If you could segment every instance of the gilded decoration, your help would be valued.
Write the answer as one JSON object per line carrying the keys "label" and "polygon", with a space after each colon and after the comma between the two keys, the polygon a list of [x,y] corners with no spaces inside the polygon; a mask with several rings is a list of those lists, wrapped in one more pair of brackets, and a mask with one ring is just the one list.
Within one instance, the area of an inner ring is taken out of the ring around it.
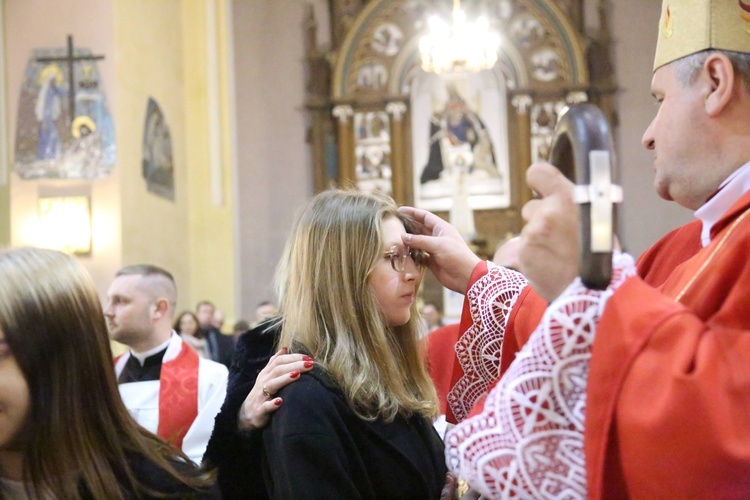
{"label": "gilded decoration", "polygon": [[[331,46],[321,49],[317,47],[315,18],[309,18],[307,25],[309,138],[313,154],[315,189],[320,190],[334,185],[353,184],[364,190],[376,189],[391,193],[399,203],[420,205],[448,219],[459,207],[470,228],[473,219],[476,250],[490,258],[495,244],[509,233],[517,233],[522,225],[520,209],[532,195],[524,184],[525,170],[533,161],[546,158],[556,120],[565,104],[589,100],[602,107],[612,123],[617,122],[614,110],[614,77],[610,60],[611,42],[607,19],[609,0],[461,0],[468,17],[485,14],[502,39],[496,66],[491,70],[473,73],[438,75],[421,70],[419,44],[431,13],[451,19],[451,0],[329,0]],[[588,4],[599,12],[598,26],[584,27],[583,14]]]}
{"label": "gilded decoration", "polygon": [[[488,13],[493,25],[505,40],[500,51],[501,64],[513,66],[509,73],[525,75],[518,80],[529,80],[532,86],[544,87],[561,83],[573,86],[585,86],[588,82],[584,38],[567,15],[568,2],[561,7],[551,0],[497,0],[482,2],[474,2],[475,10]],[[426,28],[426,18],[432,13],[446,14],[448,4],[425,0],[381,0],[369,2],[362,10],[350,29],[339,51],[334,71],[333,97],[344,98],[373,90],[372,86],[361,86],[361,73],[370,74],[379,64],[388,69],[386,90],[393,94],[409,87],[409,82],[404,81],[406,73],[412,77],[416,74],[413,67],[418,64],[418,40]]]}

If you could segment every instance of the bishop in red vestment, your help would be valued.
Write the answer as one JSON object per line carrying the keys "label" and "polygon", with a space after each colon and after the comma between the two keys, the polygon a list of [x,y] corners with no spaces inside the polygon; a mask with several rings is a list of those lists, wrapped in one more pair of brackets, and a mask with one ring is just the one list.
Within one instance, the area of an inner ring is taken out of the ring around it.
{"label": "bishop in red vestment", "polygon": [[432,253],[432,269],[444,285],[467,294],[460,335],[456,346],[457,360],[447,398],[449,416],[460,422],[446,437],[446,454],[451,468],[460,472],[478,490],[489,496],[592,498],[750,498],[750,207],[750,39],[743,3],[702,0],[664,0],[651,90],[660,106],[642,141],[654,154],[654,184],[659,195],[694,210],[697,220],[668,234],[633,264],[626,255],[615,254],[613,280],[607,291],[589,291],[577,279],[577,237],[571,185],[550,165],[534,165],[527,172],[528,185],[543,197],[524,206],[525,227],[522,233],[521,274],[478,261],[461,248],[457,232],[431,214],[406,208],[424,227],[424,235],[406,236],[403,243]]}

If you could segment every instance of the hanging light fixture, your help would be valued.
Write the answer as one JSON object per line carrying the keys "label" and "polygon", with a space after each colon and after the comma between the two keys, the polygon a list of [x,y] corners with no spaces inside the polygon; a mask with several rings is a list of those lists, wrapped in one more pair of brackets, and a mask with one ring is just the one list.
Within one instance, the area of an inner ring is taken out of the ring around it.
{"label": "hanging light fixture", "polygon": [[465,12],[461,9],[460,0],[453,0],[452,24],[448,24],[437,16],[431,17],[428,21],[428,33],[421,38],[419,46],[423,70],[427,72],[442,73],[476,72],[492,68],[497,63],[500,40],[499,35],[490,29],[489,22],[485,16],[481,16],[474,22],[467,21]]}

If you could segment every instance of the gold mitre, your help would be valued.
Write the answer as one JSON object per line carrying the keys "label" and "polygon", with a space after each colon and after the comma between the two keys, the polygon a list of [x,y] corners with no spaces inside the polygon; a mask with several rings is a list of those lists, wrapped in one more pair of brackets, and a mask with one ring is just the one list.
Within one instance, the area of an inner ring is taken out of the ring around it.
{"label": "gold mitre", "polygon": [[750,0],[663,0],[654,65],[654,71],[664,65],[683,57],[708,49],[716,49],[750,53]]}

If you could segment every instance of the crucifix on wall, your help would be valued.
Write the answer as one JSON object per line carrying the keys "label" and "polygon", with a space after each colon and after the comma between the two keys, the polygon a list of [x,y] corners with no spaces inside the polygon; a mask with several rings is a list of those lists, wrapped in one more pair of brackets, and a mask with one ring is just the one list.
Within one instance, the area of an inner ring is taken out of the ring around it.
{"label": "crucifix on wall", "polygon": [[104,59],[104,55],[93,55],[89,49],[74,48],[73,37],[68,35],[66,49],[35,49],[29,59],[19,101],[14,170],[23,179],[58,178],[67,179],[94,179],[104,177],[110,173],[115,163],[114,127],[106,103],[106,98],[96,62]]}
{"label": "crucifix on wall", "polygon": [[[73,36],[67,35],[67,53],[61,57],[39,57],[35,60],[39,63],[55,63],[57,62],[66,63],[68,68],[69,89],[68,93],[69,111],[69,116],[71,128],[76,115],[76,81],[74,67],[75,63],[79,61],[92,61],[105,59],[103,55],[77,55],[74,53]],[[89,79],[81,81],[81,85],[95,88],[98,86],[96,82]]]}

